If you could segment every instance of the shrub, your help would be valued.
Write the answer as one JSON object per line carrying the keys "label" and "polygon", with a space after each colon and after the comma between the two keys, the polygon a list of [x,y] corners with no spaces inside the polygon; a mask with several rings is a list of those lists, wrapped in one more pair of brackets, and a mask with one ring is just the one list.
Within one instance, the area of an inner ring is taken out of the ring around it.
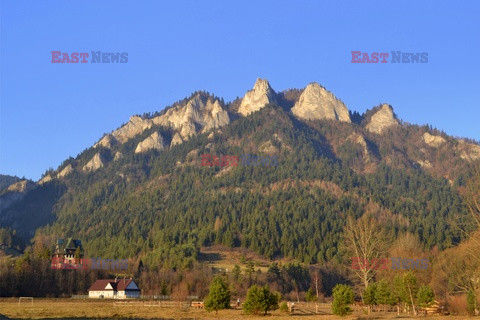
{"label": "shrub", "polygon": [[307,290],[306,295],[306,299],[308,302],[312,302],[317,301],[317,297],[311,288]]}
{"label": "shrub", "polygon": [[333,289],[333,297],[332,310],[334,315],[344,316],[352,313],[353,311],[349,306],[349,304],[352,304],[354,299],[354,294],[353,290],[350,286],[341,284],[337,284]]}
{"label": "shrub", "polygon": [[434,295],[433,291],[430,287],[426,285],[422,285],[419,289],[417,295],[417,300],[419,304],[420,307],[427,307],[431,305],[433,303],[434,299]]}

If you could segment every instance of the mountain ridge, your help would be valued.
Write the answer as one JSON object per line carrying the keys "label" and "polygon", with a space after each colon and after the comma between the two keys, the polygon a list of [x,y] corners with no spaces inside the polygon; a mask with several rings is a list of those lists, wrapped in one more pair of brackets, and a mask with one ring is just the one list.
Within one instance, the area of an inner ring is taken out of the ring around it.
{"label": "mountain ridge", "polygon": [[[396,229],[419,233],[424,245],[447,247],[461,240],[461,235],[449,231],[445,222],[433,221],[447,210],[448,219],[464,216],[458,191],[469,174],[468,165],[478,160],[474,142],[459,140],[427,127],[408,124],[398,119],[389,105],[383,104],[363,114],[360,121],[340,121],[340,117],[325,117],[321,112],[312,118],[299,117],[292,110],[306,90],[292,89],[276,93],[263,79],[262,91],[275,93],[275,103],[267,103],[244,116],[236,109],[243,102],[237,99],[229,103],[207,93],[195,93],[160,113],[147,116],[133,116],[130,121],[103,137],[94,145],[73,158],[67,159],[55,170],[49,171],[35,187],[19,202],[5,209],[0,216],[0,226],[14,228],[25,238],[76,235],[85,239],[87,250],[96,255],[144,257],[146,263],[153,264],[162,259],[174,265],[180,262],[170,256],[183,260],[195,259],[195,252],[201,246],[217,243],[248,248],[270,257],[285,256],[312,263],[333,258],[338,254],[336,245],[341,227],[336,216],[360,215],[370,202],[376,203],[386,224]],[[276,168],[238,167],[201,167],[201,154],[216,155],[266,154],[279,156],[280,162]],[[344,104],[327,92],[328,104],[322,104],[322,97],[310,100],[309,107],[335,111]],[[375,115],[387,108],[387,119],[396,120],[392,126],[383,115],[374,130],[368,130],[369,124],[375,123]],[[429,208],[433,199],[443,199],[438,206]],[[297,232],[302,228],[307,230],[304,235]],[[110,143],[102,143],[108,135]],[[261,234],[254,222],[264,230]]]}

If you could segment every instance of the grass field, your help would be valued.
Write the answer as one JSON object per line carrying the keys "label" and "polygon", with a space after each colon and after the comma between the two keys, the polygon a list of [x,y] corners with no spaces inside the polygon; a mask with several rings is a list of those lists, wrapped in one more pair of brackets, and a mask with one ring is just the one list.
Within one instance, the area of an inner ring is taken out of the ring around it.
{"label": "grass field", "polygon": [[333,319],[336,320],[345,319],[349,320],[354,319],[402,319],[429,318],[437,320],[444,319],[454,320],[466,318],[455,316],[436,316],[420,317],[398,316],[394,313],[388,314],[377,314],[370,316],[366,316],[357,311],[353,315],[343,318],[331,315],[329,310],[322,310],[326,314],[319,315],[315,315],[304,312],[300,310],[292,314],[283,313],[277,310],[265,317],[261,316],[246,315],[242,310],[225,310],[219,311],[218,316],[214,313],[210,313],[202,309],[186,308],[168,308],[156,306],[142,306],[143,302],[137,302],[138,305],[118,306],[114,306],[113,300],[94,300],[52,299],[34,299],[33,305],[26,301],[19,304],[17,298],[0,299],[0,319],[3,319],[1,315],[14,319],[74,319],[78,320],[85,319],[147,319],[183,319],[187,320],[200,319],[227,319],[231,320],[242,319],[262,319],[271,320],[275,319],[292,320]]}

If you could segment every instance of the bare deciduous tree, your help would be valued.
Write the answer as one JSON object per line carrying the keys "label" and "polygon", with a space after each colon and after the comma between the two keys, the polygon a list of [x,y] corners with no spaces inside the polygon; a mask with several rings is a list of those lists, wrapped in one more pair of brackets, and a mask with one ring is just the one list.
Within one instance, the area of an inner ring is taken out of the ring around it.
{"label": "bare deciduous tree", "polygon": [[382,256],[386,245],[388,241],[385,234],[380,226],[373,217],[364,215],[361,219],[355,220],[349,216],[344,232],[344,244],[346,252],[350,255],[351,259],[359,258],[360,262],[356,267],[351,269],[354,274],[356,279],[367,289],[369,283],[374,277],[376,272],[379,268],[379,262],[381,258],[386,258]]}
{"label": "bare deciduous tree", "polygon": [[464,198],[467,205],[468,210],[469,210],[478,226],[480,228],[480,167],[473,167],[473,177],[468,181],[466,190]]}

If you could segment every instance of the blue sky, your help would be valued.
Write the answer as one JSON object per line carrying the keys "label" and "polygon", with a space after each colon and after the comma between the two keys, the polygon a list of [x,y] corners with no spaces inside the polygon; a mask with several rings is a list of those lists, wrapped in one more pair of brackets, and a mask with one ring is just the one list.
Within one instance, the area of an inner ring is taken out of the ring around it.
{"label": "blue sky", "polygon": [[[349,109],[362,112],[382,102],[390,103],[399,117],[405,121],[418,124],[429,124],[451,135],[480,139],[480,58],[480,1],[258,1],[23,1],[1,0],[1,42],[0,173],[22,176],[37,180],[48,167],[56,168],[66,158],[74,156],[129,119],[130,115],[159,110],[197,90],[207,90],[229,101],[251,89],[257,77],[267,78],[274,89],[301,88],[316,80],[344,101]],[[364,52],[428,52],[428,64],[351,64],[351,53],[354,49]],[[66,52],[128,52],[128,64],[51,64],[52,50]]]}

